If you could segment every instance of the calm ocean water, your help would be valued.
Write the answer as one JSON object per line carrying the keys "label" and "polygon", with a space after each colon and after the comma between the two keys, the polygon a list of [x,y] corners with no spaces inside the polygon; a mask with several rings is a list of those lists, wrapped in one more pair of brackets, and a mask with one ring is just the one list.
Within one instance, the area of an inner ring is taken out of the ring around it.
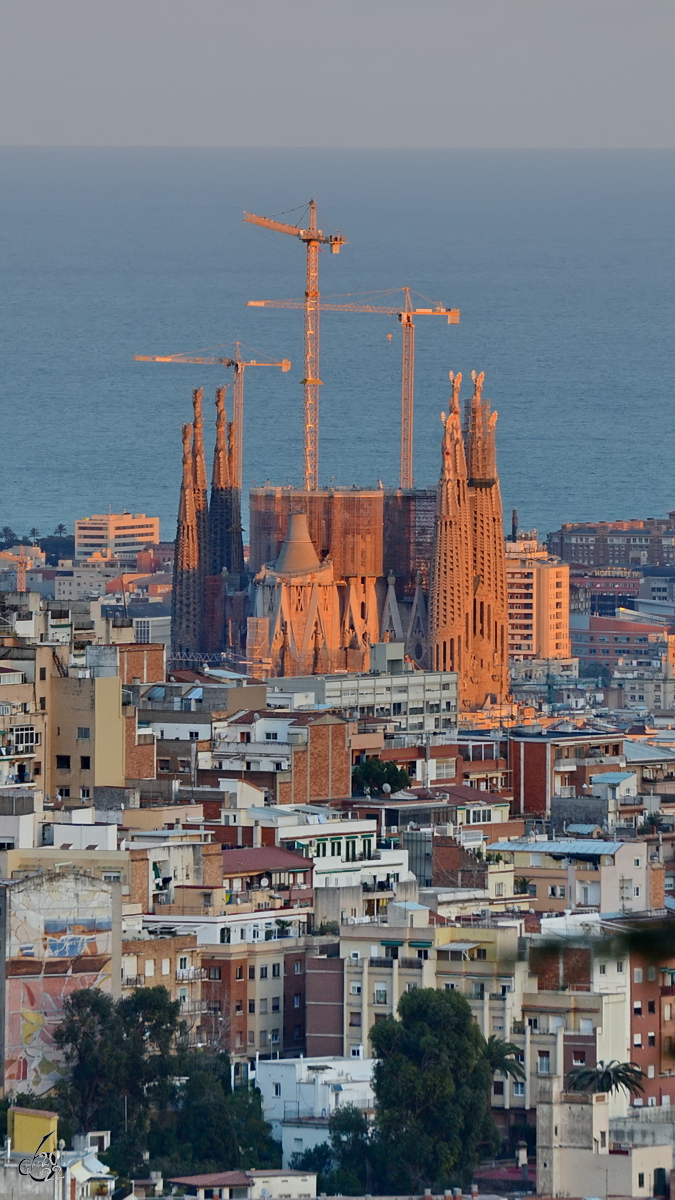
{"label": "calm ocean water", "polygon": [[[441,410],[447,404],[447,370],[485,370],[485,392],[499,411],[498,448],[505,512],[517,505],[521,525],[546,532],[565,520],[652,516],[675,508],[673,465],[675,402],[675,152],[525,152],[1,149],[0,154],[0,412],[1,416],[0,525],[51,532],[56,524],[112,506],[161,515],[163,537],[173,537],[180,469],[180,424],[191,416],[191,387],[204,385],[208,421],[214,386],[229,380],[221,367],[134,364],[133,353],[168,353],[242,341],[255,357],[292,358],[292,372],[253,368],[246,374],[245,482],[301,482],[302,313],[246,309],[247,299],[300,297],[304,287],[304,250],[296,240],[241,223],[242,209],[268,214],[289,210],[316,195],[322,228],[339,229],[349,240],[341,254],[319,259],[323,296],[409,286],[462,311],[458,328],[422,316],[417,323],[415,479],[421,486],[437,481]],[[400,336],[396,318],[324,314],[322,321],[321,483],[397,483],[400,401]]]}

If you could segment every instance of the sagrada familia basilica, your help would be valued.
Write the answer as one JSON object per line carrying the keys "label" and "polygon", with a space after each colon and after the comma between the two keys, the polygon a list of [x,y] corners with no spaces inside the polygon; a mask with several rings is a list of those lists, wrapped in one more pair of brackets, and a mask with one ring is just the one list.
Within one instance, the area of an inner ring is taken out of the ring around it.
{"label": "sagrada familia basilica", "polygon": [[224,388],[216,392],[216,439],[210,499],[205,464],[201,390],[193,392],[194,422],[183,427],[183,469],[177,529],[173,597],[173,661],[200,663],[206,655],[219,654],[235,669],[264,678],[368,670],[373,642],[403,641],[411,662],[424,669],[458,671],[461,708],[472,711],[507,698],[508,686],[506,583],[501,499],[496,463],[495,430],[497,416],[482,395],[483,375],[472,374],[473,388],[463,427],[460,397],[461,375],[453,376],[450,412],[443,419],[441,471],[437,489],[332,489],[312,491],[268,486],[250,491],[250,558],[245,565],[242,535],[240,490],[234,486],[233,454],[236,432],[226,421]]}

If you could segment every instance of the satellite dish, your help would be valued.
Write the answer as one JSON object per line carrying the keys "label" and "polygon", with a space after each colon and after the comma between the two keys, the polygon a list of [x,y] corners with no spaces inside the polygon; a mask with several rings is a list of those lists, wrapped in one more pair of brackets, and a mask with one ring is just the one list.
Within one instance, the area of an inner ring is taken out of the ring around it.
{"label": "satellite dish", "polygon": [[270,880],[266,877],[262,877],[260,881],[260,886],[263,888],[268,888],[270,885]]}
{"label": "satellite dish", "polygon": [[386,795],[392,794],[391,793],[392,789],[390,784],[386,783],[385,782],[382,786],[382,792]]}

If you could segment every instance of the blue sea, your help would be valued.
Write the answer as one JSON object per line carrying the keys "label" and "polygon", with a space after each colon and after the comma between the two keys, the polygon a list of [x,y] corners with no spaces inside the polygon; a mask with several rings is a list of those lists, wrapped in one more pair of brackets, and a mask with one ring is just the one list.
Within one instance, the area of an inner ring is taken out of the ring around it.
{"label": "blue sea", "polygon": [[[320,225],[349,239],[341,254],[320,256],[321,295],[345,298],[408,285],[423,296],[462,309],[459,327],[429,316],[417,320],[414,472],[417,485],[435,484],[439,469],[440,411],[447,406],[448,370],[463,371],[468,396],[472,369],[485,371],[485,392],[499,412],[498,449],[505,513],[517,506],[521,526],[547,533],[563,521],[657,516],[675,507],[675,151],[415,151],[0,148],[0,521],[23,533],[36,525],[43,535],[88,513],[124,509],[160,516],[164,538],[173,538],[180,473],[180,424],[191,417],[191,388],[203,385],[209,424],[213,391],[232,375],[221,367],[135,363],[134,354],[169,354],[243,342],[247,358],[292,358],[292,371],[252,367],[246,374],[244,484],[302,482],[302,312],[246,308],[248,299],[302,297],[305,251],[297,240],[242,223],[243,209],[295,222],[310,195],[318,200]],[[399,477],[400,331],[395,317],[327,313],[322,316],[320,462],[321,484],[395,485]]]}

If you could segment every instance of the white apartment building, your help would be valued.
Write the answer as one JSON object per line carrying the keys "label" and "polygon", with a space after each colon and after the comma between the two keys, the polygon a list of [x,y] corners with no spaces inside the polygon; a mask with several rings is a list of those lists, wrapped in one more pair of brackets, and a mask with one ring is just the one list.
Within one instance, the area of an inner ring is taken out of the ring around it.
{"label": "white apartment building", "polygon": [[115,557],[122,562],[134,562],[137,554],[147,545],[159,543],[160,529],[159,517],[147,517],[145,513],[135,514],[126,511],[120,514],[98,514],[76,520],[75,525],[75,560],[79,563],[87,559],[94,553],[99,552],[104,558]]}
{"label": "white apartment building", "polygon": [[390,718],[398,732],[453,732],[457,725],[458,678],[456,673],[409,670],[405,669],[399,672],[340,673],[322,676],[291,677],[268,681],[268,706],[293,707],[293,693],[302,693],[306,707],[324,706],[346,710],[355,716],[372,716]]}
{"label": "white apartment building", "polygon": [[374,1110],[373,1073],[376,1060],[326,1056],[298,1059],[260,1059],[257,1065],[256,1082],[261,1092],[264,1119],[271,1124],[273,1138],[282,1143],[282,1166],[287,1167],[293,1154],[305,1152],[329,1140],[328,1122],[331,1116],[340,1106],[352,1105],[369,1114]]}

